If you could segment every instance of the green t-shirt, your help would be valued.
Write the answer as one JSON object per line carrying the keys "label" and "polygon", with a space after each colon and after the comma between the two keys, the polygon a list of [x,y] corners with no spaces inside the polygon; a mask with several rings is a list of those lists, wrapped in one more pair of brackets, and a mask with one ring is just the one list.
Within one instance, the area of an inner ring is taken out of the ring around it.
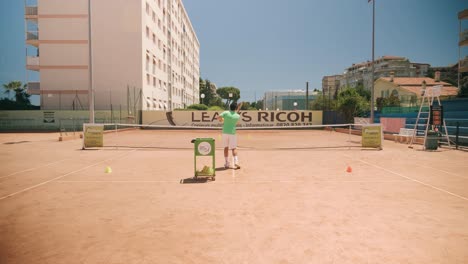
{"label": "green t-shirt", "polygon": [[219,115],[224,118],[223,129],[222,133],[225,134],[232,134],[232,135],[236,134],[236,125],[239,119],[240,119],[240,115],[234,111],[225,111]]}

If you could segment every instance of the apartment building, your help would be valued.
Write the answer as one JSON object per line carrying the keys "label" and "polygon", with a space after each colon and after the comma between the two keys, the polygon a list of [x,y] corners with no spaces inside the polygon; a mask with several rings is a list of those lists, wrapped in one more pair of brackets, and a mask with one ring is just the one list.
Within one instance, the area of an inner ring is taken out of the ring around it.
{"label": "apartment building", "polygon": [[341,80],[344,77],[341,75],[335,75],[331,76],[324,76],[322,79],[322,88],[323,94],[327,96],[328,97],[333,97],[339,92]]}
{"label": "apartment building", "polygon": [[[395,56],[384,56],[375,60],[374,67],[374,80],[383,77],[389,77],[392,72],[395,77],[423,77],[427,76],[430,65],[425,63],[412,63],[407,58]],[[355,87],[361,83],[368,90],[372,85],[372,61],[368,61],[355,64],[354,64],[346,69],[340,80],[340,88],[349,87]]]}
{"label": "apartment building", "polygon": [[89,93],[93,90],[95,109],[104,110],[135,107],[139,110],[171,110],[199,102],[199,55],[200,45],[187,13],[181,0],[38,0],[34,1],[26,0],[25,15],[26,22],[27,70],[39,71],[40,81],[28,83],[29,93],[40,95],[41,109],[80,109],[87,110],[89,106]]}

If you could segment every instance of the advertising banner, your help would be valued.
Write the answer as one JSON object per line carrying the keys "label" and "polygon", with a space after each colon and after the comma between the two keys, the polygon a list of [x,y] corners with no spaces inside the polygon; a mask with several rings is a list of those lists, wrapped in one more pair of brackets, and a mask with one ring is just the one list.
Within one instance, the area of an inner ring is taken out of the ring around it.
{"label": "advertising banner", "polygon": [[[271,127],[288,127],[314,125],[322,125],[322,111],[241,111],[238,127],[262,127],[266,128]],[[143,124],[161,125],[182,126],[213,127],[221,127],[222,125],[217,119],[222,112],[214,111],[175,111],[171,112],[153,111],[143,111]]]}
{"label": "advertising banner", "polygon": [[84,143],[84,148],[93,147],[103,147],[103,138],[104,126],[102,125],[86,124],[84,127],[84,139],[83,137]]}
{"label": "advertising banner", "polygon": [[362,147],[371,148],[382,148],[382,137],[383,137],[381,125],[379,124],[377,125],[366,125],[362,127]]}

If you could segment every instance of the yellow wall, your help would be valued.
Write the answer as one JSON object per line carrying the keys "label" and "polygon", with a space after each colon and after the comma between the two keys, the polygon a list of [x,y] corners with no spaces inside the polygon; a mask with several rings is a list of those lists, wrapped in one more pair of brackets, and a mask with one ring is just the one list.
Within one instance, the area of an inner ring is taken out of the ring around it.
{"label": "yellow wall", "polygon": [[388,82],[386,81],[378,80],[375,82],[374,89],[374,97],[376,102],[378,98],[382,97],[384,98],[389,97],[395,89],[398,93],[398,98],[400,99],[402,107],[411,106],[410,99],[411,101],[411,96],[417,96],[417,98],[416,102],[419,100],[420,96],[402,89],[393,83]]}

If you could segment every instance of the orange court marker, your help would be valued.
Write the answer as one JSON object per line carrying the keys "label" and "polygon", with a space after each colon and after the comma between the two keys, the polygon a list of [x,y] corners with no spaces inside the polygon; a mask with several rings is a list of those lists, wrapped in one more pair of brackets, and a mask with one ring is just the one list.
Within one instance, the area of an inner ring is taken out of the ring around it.
{"label": "orange court marker", "polygon": [[351,165],[350,167],[348,164],[346,171],[346,172],[351,173],[352,171]]}

